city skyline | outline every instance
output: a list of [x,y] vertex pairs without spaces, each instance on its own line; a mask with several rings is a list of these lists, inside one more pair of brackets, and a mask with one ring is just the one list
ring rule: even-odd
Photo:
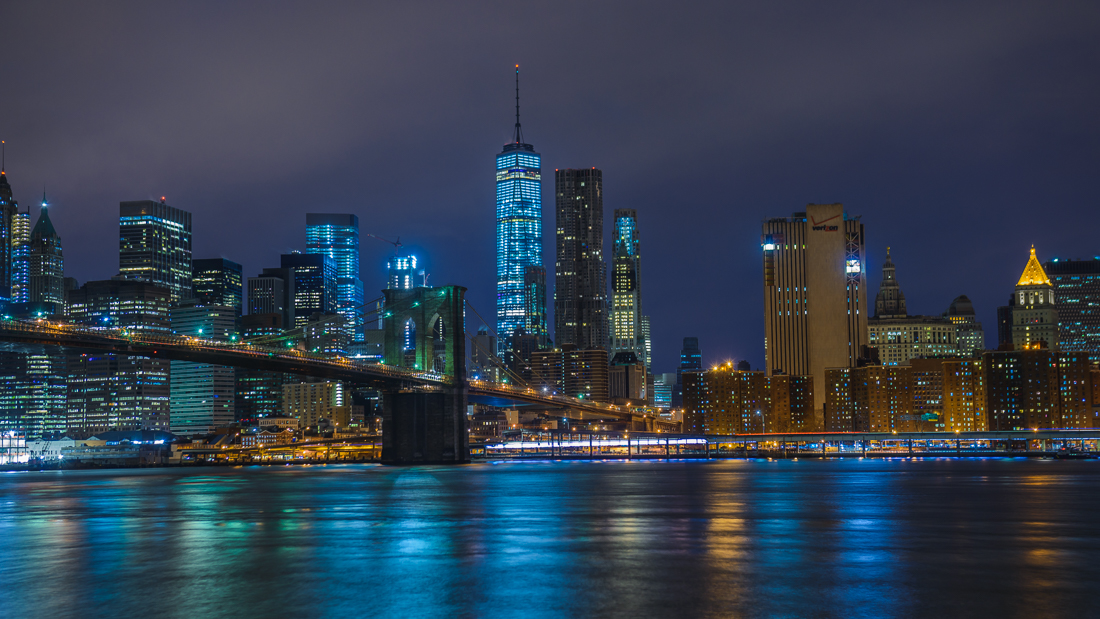
[[[964,47],[949,66],[930,53],[909,60],[906,79],[894,80],[871,61],[858,60],[852,77],[842,61],[868,57],[866,36],[813,62],[803,55],[783,60],[780,47],[795,42],[797,27],[762,49],[765,60],[809,80],[811,67],[841,80],[811,107],[796,107],[784,122],[763,110],[762,103],[792,103],[793,78],[752,79],[757,94],[720,124],[721,136],[700,148],[701,126],[713,127],[714,113],[677,99],[646,103],[629,88],[639,74],[614,75],[600,85],[593,103],[577,103],[578,88],[542,39],[524,53],[487,52],[458,74],[471,78],[476,94],[430,68],[428,81],[446,104],[417,108],[418,129],[410,116],[395,126],[436,136],[428,162],[444,175],[419,187],[398,169],[415,167],[408,134],[367,139],[361,124],[351,132],[357,139],[265,141],[255,131],[270,132],[270,118],[240,123],[232,153],[241,163],[227,166],[217,151],[176,130],[177,125],[209,139],[206,121],[188,114],[171,123],[164,107],[135,102],[124,105],[132,119],[61,96],[52,97],[57,129],[47,131],[20,93],[47,86],[28,73],[13,72],[8,114],[22,120],[0,129],[14,160],[4,164],[18,201],[30,204],[43,180],[50,186],[51,216],[65,240],[67,274],[84,282],[113,276],[112,211],[120,200],[167,195],[169,204],[195,214],[194,256],[234,259],[253,275],[293,249],[306,250],[302,224],[308,211],[358,214],[363,231],[403,238],[436,280],[467,284],[471,302],[485,314],[493,306],[491,204],[485,159],[508,140],[512,59],[525,67],[525,127],[543,156],[542,168],[597,166],[608,173],[606,217],[617,208],[635,208],[647,226],[646,313],[653,315],[655,372],[672,370],[681,337],[699,334],[707,362],[733,357],[763,368],[762,302],[732,302],[734,291],[759,290],[758,222],[769,215],[800,210],[806,203],[836,200],[867,224],[868,292],[873,296],[887,245],[904,269],[909,313],[939,316],[958,295],[968,295],[988,333],[1005,295],[1000,283],[1018,278],[1018,252],[1034,243],[1042,259],[1091,258],[1096,251],[1084,225],[1066,228],[1055,221],[1092,221],[1089,173],[1096,165],[1097,121],[1083,111],[1097,93],[1068,87],[1091,57],[1061,62],[1087,29],[1091,16],[1063,6],[1057,11],[1031,9],[983,20],[983,27],[1000,36],[973,42],[938,27],[935,9],[926,9],[910,28],[890,30],[908,44],[880,50],[885,58],[899,61],[915,39],[940,34]],[[73,118],[90,118],[129,141],[136,127],[148,126],[157,144],[126,141],[136,155],[73,160],[92,140],[109,147],[96,130],[73,126]],[[58,45],[54,38],[80,34],[100,22],[73,13],[54,22],[55,31],[30,44],[19,29],[4,45]],[[715,101],[727,101],[734,78],[703,79],[702,67],[681,76],[685,92],[711,92]],[[1005,96],[1025,96],[1030,86],[1054,94],[1050,102],[1014,108],[1011,117],[979,115]],[[362,248],[365,288],[380,289],[388,250],[380,244]],[[915,212],[928,221],[946,217],[954,224],[927,243],[927,233],[907,223]],[[1039,50],[1011,82],[997,73],[1024,50]],[[725,298],[705,304],[699,291],[720,275]],[[25,7],[12,18],[40,36],[41,17]],[[364,96],[362,92],[308,99],[322,109]],[[1044,208],[1045,219],[1026,227],[1008,225],[1037,206]],[[363,163],[378,165],[367,178],[342,176],[344,169]],[[447,127],[475,101],[480,109],[462,129]],[[685,47],[664,49],[678,66],[691,67]],[[311,115],[288,129],[297,139],[318,120]],[[410,77],[386,75],[386,83],[403,93]],[[619,56],[599,46],[582,50],[613,62]],[[651,17],[643,10],[624,19],[638,29]],[[44,52],[38,74],[47,74],[58,58]],[[745,64],[732,63],[729,75],[752,78]],[[831,16],[832,24],[856,32],[860,24]],[[153,91],[156,80],[143,73],[134,84]],[[976,21],[987,14],[969,9],[957,19]],[[656,79],[670,80],[675,73],[657,64]],[[236,118],[231,112],[212,121],[222,127]],[[714,62],[730,58],[730,51],[719,45]],[[544,248],[551,215],[543,209]],[[682,158],[689,137],[697,154]],[[899,96],[921,85],[919,99]],[[635,113],[618,113],[627,102],[637,105]],[[407,97],[385,97],[381,109]],[[696,262],[716,267],[696,270],[685,267]],[[653,116],[661,106],[679,113]],[[587,113],[578,124],[569,109]],[[168,51],[154,54],[154,60],[170,60]],[[304,71],[317,55],[293,67]],[[543,204],[553,190],[543,183]],[[694,110],[699,120],[680,120]]]

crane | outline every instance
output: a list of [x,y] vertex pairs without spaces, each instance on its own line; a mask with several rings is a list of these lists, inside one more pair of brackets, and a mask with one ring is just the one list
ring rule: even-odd
[[400,237],[398,237],[396,241],[392,241],[380,236],[375,235],[370,233],[365,233],[366,236],[385,242],[394,246],[395,255],[399,255],[400,247],[404,246],[400,241]]

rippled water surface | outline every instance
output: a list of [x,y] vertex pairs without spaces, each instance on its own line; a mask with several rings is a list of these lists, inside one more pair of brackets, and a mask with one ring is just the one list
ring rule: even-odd
[[405,468],[364,465],[0,473],[0,617],[203,617],[316,616],[441,617],[726,616],[773,617],[1100,616],[1100,462],[993,460],[582,462],[536,462]]

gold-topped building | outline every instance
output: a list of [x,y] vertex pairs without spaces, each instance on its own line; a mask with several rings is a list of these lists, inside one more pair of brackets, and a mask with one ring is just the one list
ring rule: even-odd
[[1058,333],[1058,315],[1056,307],[1053,286],[1037,257],[1035,249],[1032,245],[1028,262],[1017,284],[1008,306],[1000,309],[999,318],[1003,324],[1001,340],[1004,345],[1010,341],[1014,350],[1026,350],[1038,348],[1057,349],[1059,344]]

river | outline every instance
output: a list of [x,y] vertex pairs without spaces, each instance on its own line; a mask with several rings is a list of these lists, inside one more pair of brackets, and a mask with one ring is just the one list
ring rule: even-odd
[[1100,617],[1100,462],[1011,459],[846,460],[572,461],[489,463],[455,467],[395,467],[348,465],[0,473],[0,617],[814,617]]

